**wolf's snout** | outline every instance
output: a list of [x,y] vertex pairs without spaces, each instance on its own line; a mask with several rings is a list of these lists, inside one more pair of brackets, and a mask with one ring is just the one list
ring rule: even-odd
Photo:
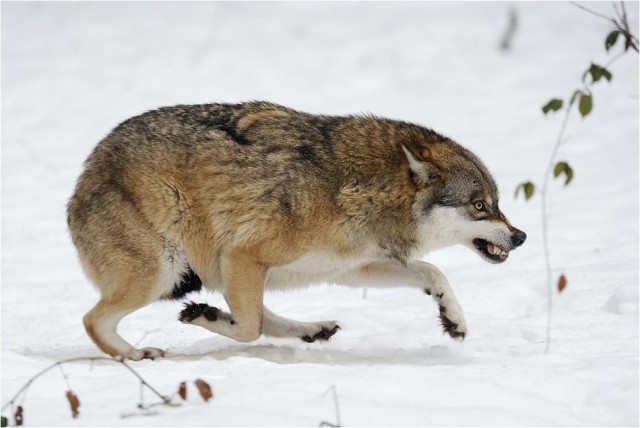
[[514,232],[512,236],[511,237],[511,241],[514,248],[521,246],[526,240],[527,236],[525,232],[519,230],[515,232]]

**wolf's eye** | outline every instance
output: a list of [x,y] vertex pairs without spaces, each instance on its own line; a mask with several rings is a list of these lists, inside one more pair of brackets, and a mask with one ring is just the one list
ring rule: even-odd
[[477,202],[476,201],[474,205],[476,209],[476,210],[480,211],[484,211],[485,209],[485,207],[484,202],[480,201]]

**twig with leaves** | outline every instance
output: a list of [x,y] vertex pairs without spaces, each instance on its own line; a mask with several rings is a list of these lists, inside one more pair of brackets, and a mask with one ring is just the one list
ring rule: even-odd
[[[24,404],[29,387],[39,378],[48,372],[55,368],[59,369],[67,385],[67,390],[65,394],[70,406],[73,419],[77,418],[79,414],[80,401],[77,396],[73,391],[67,375],[63,368],[64,364],[82,361],[88,361],[92,363],[96,361],[104,361],[115,362],[123,366],[133,375],[139,379],[141,391],[140,396],[140,402],[137,406],[141,409],[145,409],[150,406],[157,405],[180,406],[172,401],[172,397],[165,396],[160,393],[135,370],[121,359],[105,357],[79,357],[64,360],[54,363],[39,372],[27,381],[8,402],[3,405],[1,410],[4,412],[10,406],[14,416],[15,426],[21,426],[24,422]],[[194,382],[202,397],[206,401],[213,397],[213,393],[210,386],[204,380],[198,379]],[[145,405],[144,402],[143,392],[145,388],[160,398],[161,402]],[[186,384],[182,381],[178,393],[182,398],[186,400]],[[8,419],[2,415],[2,426],[8,426]],[[181,390],[184,384],[184,391]]]
[[638,39],[631,31],[629,26],[627,14],[624,2],[621,2],[613,4],[614,10],[616,14],[616,18],[612,18],[594,11],[586,7],[575,2],[570,2],[575,6],[587,12],[604,19],[612,23],[616,29],[610,32],[605,43],[607,50],[611,47],[616,44],[618,38],[621,34],[625,40],[625,53],[630,47],[637,52],[639,52]]
[[[576,105],[579,113],[583,118],[590,114],[593,109],[593,94],[591,89],[594,84],[603,80],[610,82],[613,76],[608,68],[630,49],[638,51],[638,39],[630,30],[624,3],[620,1],[619,6],[614,3],[614,8],[617,18],[610,18],[593,11],[581,5],[571,2],[577,7],[612,22],[616,28],[607,35],[604,43],[606,51],[610,52],[622,35],[624,40],[624,51],[617,55],[603,66],[593,63],[589,67],[583,74],[582,79],[583,88],[575,89],[566,105],[562,98],[553,98],[541,108],[545,115],[551,112],[564,111],[564,118],[547,164],[542,186],[540,189],[541,207],[542,238],[547,276],[547,324],[545,353],[549,351],[551,342],[551,326],[553,286],[548,236],[547,198],[549,182],[552,173],[554,178],[563,177],[565,186],[570,184],[574,176],[574,170],[567,161],[557,161],[557,156],[560,146],[565,140],[565,134],[571,113]],[[531,180],[517,185],[515,192],[515,198],[522,191],[526,201],[533,197],[536,189],[535,185]],[[556,289],[561,292],[567,287],[567,277],[561,273],[556,283]]]

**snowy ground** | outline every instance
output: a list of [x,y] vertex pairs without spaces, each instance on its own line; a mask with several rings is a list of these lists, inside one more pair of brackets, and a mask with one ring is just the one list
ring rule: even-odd
[[[84,333],[80,319],[99,297],[82,274],[66,231],[65,206],[87,154],[110,129],[129,116],[167,104],[265,99],[312,112],[335,114],[368,112],[423,124],[458,140],[485,160],[503,190],[502,207],[513,223],[527,232],[530,240],[502,266],[488,265],[464,248],[450,248],[426,256],[447,274],[466,313],[470,335],[460,344],[442,335],[434,302],[413,290],[369,290],[365,300],[361,290],[327,287],[265,297],[271,310],[300,320],[339,319],[343,328],[327,345],[264,338],[245,345],[175,321],[180,303],[158,303],[124,319],[120,332],[132,342],[169,349],[169,358],[130,364],[163,394],[172,394],[181,382],[201,378],[212,384],[216,398],[206,404],[192,392],[185,405],[138,410],[139,384],[120,364],[77,362],[63,367],[81,403],[79,419],[72,419],[64,395],[68,385],[57,369],[34,382],[23,401],[26,426],[318,426],[321,421],[337,423],[330,387],[337,388],[342,424],[353,426],[638,426],[638,54],[630,53],[611,66],[614,81],[594,87],[595,111],[584,121],[574,115],[559,157],[572,163],[577,177],[568,189],[554,182],[549,199],[553,274],[567,273],[568,289],[554,297],[551,352],[544,354],[547,299],[540,234],[539,197],[528,203],[512,199],[516,184],[530,178],[539,183],[560,125],[560,115],[544,118],[539,107],[551,97],[571,95],[591,61],[603,64],[609,60],[602,45],[610,24],[567,3],[2,3],[2,316],[2,405],[35,373],[60,359],[102,355]],[[520,23],[510,53],[497,49],[511,7],[517,11]],[[627,4],[633,28],[638,28],[638,3]],[[590,3],[588,7],[613,15],[610,3]],[[202,296],[197,300],[220,304],[220,296]],[[147,391],[144,402],[155,401]]]

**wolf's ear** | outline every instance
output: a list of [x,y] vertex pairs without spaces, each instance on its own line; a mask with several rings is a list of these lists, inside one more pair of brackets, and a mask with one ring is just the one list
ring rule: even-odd
[[430,158],[431,154],[428,148],[425,148],[415,154],[411,151],[403,144],[402,149],[408,161],[412,179],[417,186],[426,186],[432,184],[441,178],[438,172],[439,170],[435,164]]

